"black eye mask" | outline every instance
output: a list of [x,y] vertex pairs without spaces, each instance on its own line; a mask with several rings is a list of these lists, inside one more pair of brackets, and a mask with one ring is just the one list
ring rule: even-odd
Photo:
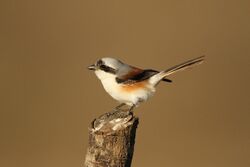
[[104,71],[112,74],[116,74],[116,70],[112,68],[102,64],[102,65],[99,66],[100,69]]

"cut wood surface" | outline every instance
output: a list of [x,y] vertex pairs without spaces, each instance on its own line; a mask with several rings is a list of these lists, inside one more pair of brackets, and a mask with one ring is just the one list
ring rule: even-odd
[[135,141],[136,129],[139,122],[138,118],[133,115],[133,113],[119,110],[106,113],[97,118],[92,121],[91,126],[89,130],[89,143],[85,160],[85,166],[88,167],[130,167],[131,165],[133,154]]

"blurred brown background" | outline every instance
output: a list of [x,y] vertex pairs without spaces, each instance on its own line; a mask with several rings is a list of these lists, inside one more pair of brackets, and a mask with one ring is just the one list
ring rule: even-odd
[[117,103],[107,95],[93,73],[85,68],[101,57],[109,56],[118,58],[130,64],[144,68],[153,68],[162,70],[181,62],[204,54],[207,55],[205,63],[191,70],[179,73],[170,77],[174,82],[170,84],[160,84],[154,97],[135,110],[140,119],[133,161],[133,167],[169,166],[174,167],[250,167],[250,87],[250,20],[249,1],[240,0],[236,1],[209,0],[205,1],[194,0],[190,1],[158,0],[151,1],[111,0],[74,0],[70,1],[60,0],[0,0],[0,7],[0,98],[0,167],[77,167],[82,166],[85,156],[88,138],[88,126],[92,119],[103,113],[111,110]]

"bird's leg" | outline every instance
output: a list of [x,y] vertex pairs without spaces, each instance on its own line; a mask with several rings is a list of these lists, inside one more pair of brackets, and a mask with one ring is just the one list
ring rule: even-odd
[[[119,105],[115,107],[115,111],[117,111],[121,110],[121,106],[122,108],[125,104],[126,106],[126,103],[123,103],[119,104]],[[134,104],[127,110],[126,108],[127,112],[132,113],[133,113],[133,110],[136,106],[136,104]],[[123,111],[124,111],[124,110],[123,109]]]
[[123,103],[119,104],[119,105],[115,107],[115,110],[119,110],[122,106],[127,105],[124,103]]
[[134,104],[130,107],[129,112],[132,113],[133,113],[133,109],[137,106]]

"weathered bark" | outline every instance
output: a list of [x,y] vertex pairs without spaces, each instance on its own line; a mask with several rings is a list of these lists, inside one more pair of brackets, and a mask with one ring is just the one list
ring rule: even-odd
[[107,113],[92,121],[91,126],[89,130],[89,144],[85,161],[85,166],[88,167],[130,167],[131,165],[134,148],[136,131],[137,126],[139,122],[137,117],[134,117],[132,113],[128,112],[120,111],[113,112]]

